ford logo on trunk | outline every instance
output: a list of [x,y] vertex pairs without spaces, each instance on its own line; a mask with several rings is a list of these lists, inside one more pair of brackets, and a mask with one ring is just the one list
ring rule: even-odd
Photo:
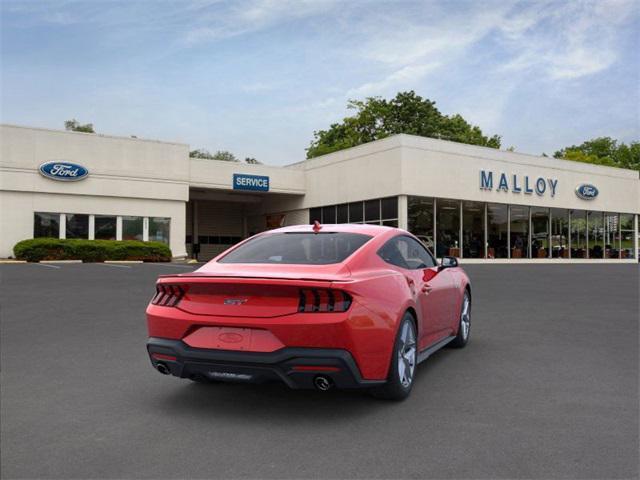
[[576,187],[576,195],[580,198],[587,200],[592,200],[596,198],[599,192],[597,188],[590,184],[583,184]]
[[87,169],[81,165],[70,162],[62,161],[52,161],[41,164],[39,168],[40,173],[44,176],[51,179],[61,181],[78,181],[83,179],[88,176],[89,173]]

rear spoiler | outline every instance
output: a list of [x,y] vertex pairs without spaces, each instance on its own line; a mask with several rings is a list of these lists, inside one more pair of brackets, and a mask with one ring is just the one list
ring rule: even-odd
[[218,284],[231,282],[241,284],[266,285],[276,285],[299,286],[303,284],[308,287],[316,286],[323,287],[336,283],[341,284],[353,283],[353,280],[342,278],[301,278],[263,277],[235,276],[197,275],[181,274],[175,275],[168,274],[159,276],[158,283],[208,284]]

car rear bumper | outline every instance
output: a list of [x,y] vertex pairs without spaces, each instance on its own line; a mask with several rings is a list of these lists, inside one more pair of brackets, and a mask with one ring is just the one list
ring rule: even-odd
[[183,378],[206,378],[211,380],[253,383],[262,383],[272,381],[281,381],[291,388],[296,389],[314,388],[314,380],[320,376],[327,378],[332,384],[341,389],[374,387],[383,384],[385,380],[364,380],[352,356],[348,351],[341,349],[301,348],[283,348],[273,352],[249,352],[192,348],[180,340],[150,337],[147,344],[147,349],[154,368],[166,369],[167,373]]

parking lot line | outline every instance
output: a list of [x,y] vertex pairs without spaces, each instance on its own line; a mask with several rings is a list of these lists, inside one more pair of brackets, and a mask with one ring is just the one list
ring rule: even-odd
[[107,263],[98,263],[96,264],[110,267],[125,268],[131,268],[131,266],[127,265],[123,265]]
[[33,263],[33,265],[35,265],[48,268],[60,269],[62,267],[60,266],[50,264],[38,263]]
[[164,267],[181,268],[186,268],[190,269],[192,268],[196,268],[199,266],[198,264],[182,265],[165,264],[159,263],[148,263],[155,265]]

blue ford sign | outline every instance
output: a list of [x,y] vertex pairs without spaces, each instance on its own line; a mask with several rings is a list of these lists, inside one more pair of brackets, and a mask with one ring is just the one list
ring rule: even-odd
[[590,184],[582,184],[577,187],[575,191],[577,196],[582,199],[587,200],[592,200],[596,198],[599,192],[597,188]]
[[40,165],[39,170],[42,175],[51,179],[61,181],[78,181],[83,179],[88,176],[89,173],[87,169],[81,165],[70,162],[62,161],[50,161]]
[[267,176],[252,175],[246,174],[233,174],[233,189],[236,190],[265,191],[269,191],[269,177]]

